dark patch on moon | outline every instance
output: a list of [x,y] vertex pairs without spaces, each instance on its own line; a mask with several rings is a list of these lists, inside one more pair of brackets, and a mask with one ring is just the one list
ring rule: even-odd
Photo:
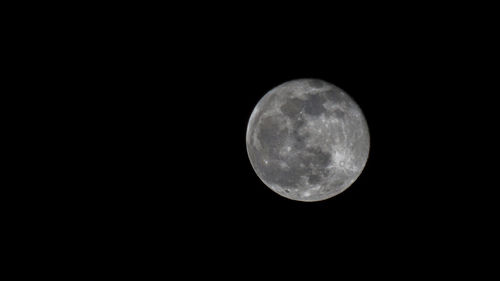
[[304,112],[312,116],[317,116],[321,115],[321,113],[325,112],[325,108],[323,105],[324,102],[326,102],[326,99],[320,95],[316,94],[313,94],[309,96],[309,97],[306,101],[304,107]]
[[297,151],[301,150],[306,147],[306,139],[308,138],[308,134],[303,136],[299,134],[296,134],[292,136],[293,141],[292,145],[294,150],[298,150]]
[[308,177],[308,183],[312,185],[320,183],[322,178],[320,177],[322,176],[316,175],[313,174]]
[[334,116],[339,119],[344,119],[345,115],[346,115],[345,112],[339,109],[337,109],[333,111]]
[[322,88],[324,84],[324,82],[318,79],[311,79],[307,81],[309,82],[308,83],[310,87],[315,88]]
[[306,148],[303,156],[303,160],[304,165],[308,166],[313,167],[316,169],[323,169],[329,164],[331,159],[331,155],[328,153],[322,151],[318,148]]

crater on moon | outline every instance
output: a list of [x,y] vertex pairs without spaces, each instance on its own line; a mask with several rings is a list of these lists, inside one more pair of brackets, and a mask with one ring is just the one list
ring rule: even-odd
[[333,197],[346,189],[358,178],[366,163],[369,151],[369,134],[365,118],[357,104],[343,91],[330,83],[317,79],[301,79],[287,82],[278,86],[267,93],[259,102],[252,113],[247,128],[246,143],[248,155],[253,168],[260,179],[275,192],[287,198],[302,201],[318,201]]

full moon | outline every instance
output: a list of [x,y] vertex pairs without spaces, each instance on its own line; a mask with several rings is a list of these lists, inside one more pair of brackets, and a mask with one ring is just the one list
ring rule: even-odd
[[351,97],[342,90],[334,85],[319,79],[300,79],[283,83],[266,93],[254,108],[248,123],[246,135],[246,147],[251,164],[257,175],[265,185],[281,196],[294,200],[311,202],[324,200],[335,196],[345,190],[355,182],[364,168],[369,154],[370,138],[367,123],[361,110]]

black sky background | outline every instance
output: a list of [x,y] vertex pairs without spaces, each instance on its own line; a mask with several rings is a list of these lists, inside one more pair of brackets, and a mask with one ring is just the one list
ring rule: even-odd
[[[246,258],[256,255],[256,271],[278,262],[300,264],[300,260],[326,255],[325,263],[339,264],[378,260],[383,252],[392,263],[412,271],[415,264],[407,261],[422,253],[428,256],[426,269],[441,267],[440,257],[459,256],[466,249],[476,249],[477,243],[463,243],[467,232],[483,233],[493,206],[484,202],[484,186],[475,177],[477,167],[469,157],[479,154],[478,149],[470,150],[471,132],[481,130],[469,115],[487,119],[491,112],[475,111],[482,103],[473,98],[470,90],[478,85],[471,72],[482,58],[481,51],[470,47],[481,34],[468,31],[468,25],[460,18],[455,21],[445,20],[439,12],[427,14],[424,21],[420,16],[403,13],[379,17],[368,12],[353,18],[325,12],[287,22],[272,12],[260,17],[241,17],[233,13],[220,17],[201,16],[197,21],[159,16],[122,15],[94,26],[84,24],[72,26],[62,44],[48,48],[63,58],[56,66],[64,81],[57,86],[57,92],[72,91],[73,95],[63,95],[64,120],[54,116],[68,131],[54,145],[67,148],[59,163],[78,163],[74,165],[63,165],[57,185],[74,188],[55,188],[43,194],[57,201],[57,205],[46,204],[54,215],[49,219],[66,230],[60,238],[78,242],[78,250],[97,259],[133,259],[141,256],[155,264],[174,256],[177,264],[187,266],[223,262],[243,271]],[[364,171],[355,183],[344,192],[328,200],[312,203],[292,201],[275,194],[258,179],[247,157],[245,138],[248,119],[259,99],[272,88],[284,82],[300,78],[318,78],[332,83],[346,91],[361,107],[368,123],[371,139],[370,154]],[[53,95],[53,104],[61,104],[61,96]],[[218,272],[217,267],[207,266],[209,271]],[[48,34],[40,40],[51,41]]]

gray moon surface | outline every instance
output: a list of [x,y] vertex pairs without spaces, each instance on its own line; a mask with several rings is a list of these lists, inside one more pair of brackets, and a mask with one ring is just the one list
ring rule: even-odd
[[248,123],[246,135],[246,146],[251,165],[262,182],[276,193],[289,199],[308,202],[325,200],[342,192],[354,183],[364,169],[370,149],[370,138],[367,123],[361,110],[352,98],[342,90],[334,85],[319,79],[299,79],[283,83],[266,93],[254,108]]

